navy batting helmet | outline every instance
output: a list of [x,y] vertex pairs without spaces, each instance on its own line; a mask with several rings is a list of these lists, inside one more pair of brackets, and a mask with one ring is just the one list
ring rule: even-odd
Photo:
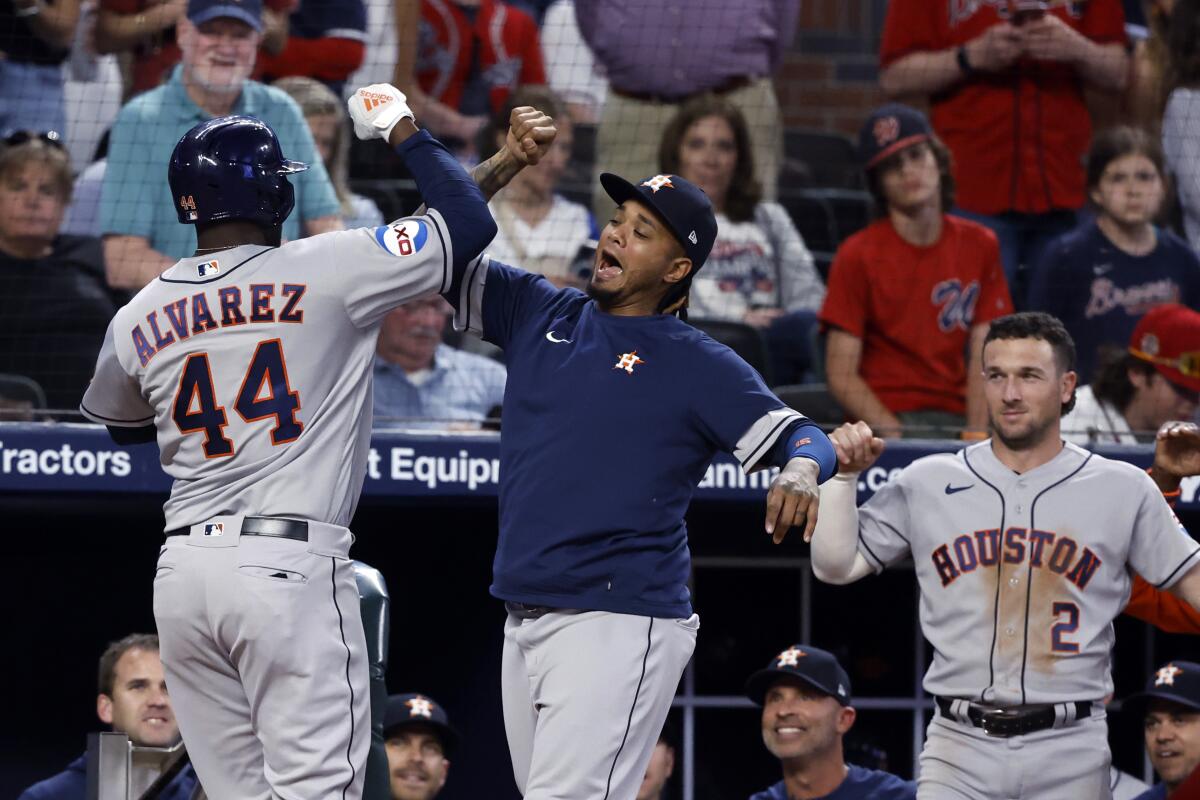
[[190,224],[239,219],[272,226],[282,223],[294,207],[294,191],[286,175],[307,170],[308,164],[284,159],[275,132],[264,122],[251,116],[225,116],[202,122],[186,133],[175,146],[169,166],[168,178],[180,223]]

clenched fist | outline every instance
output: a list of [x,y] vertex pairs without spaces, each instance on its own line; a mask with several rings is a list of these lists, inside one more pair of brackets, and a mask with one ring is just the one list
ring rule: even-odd
[[391,84],[373,84],[358,89],[347,101],[350,116],[353,122],[355,135],[361,140],[365,141],[376,138],[388,141],[392,130],[401,119],[407,118],[415,122],[415,117],[408,105],[406,96]]

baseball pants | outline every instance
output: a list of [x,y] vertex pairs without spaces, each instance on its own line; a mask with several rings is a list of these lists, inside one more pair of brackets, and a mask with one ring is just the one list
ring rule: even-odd
[[551,612],[537,619],[520,619],[510,614],[505,624],[502,663],[502,695],[504,719],[516,783],[525,800],[634,800],[685,668],[694,650],[700,618],[664,619],[597,611]]
[[370,695],[367,653],[353,563],[347,558],[352,536],[346,528],[309,521],[307,542],[263,536],[240,536],[241,517],[219,517],[207,522],[222,524],[220,535],[204,535],[215,528],[198,523],[188,534],[168,538],[160,553],[154,585],[154,607],[165,677],[184,742],[207,796],[224,800],[361,799],[370,737]]
[[927,738],[921,755],[917,797],[921,800],[1056,800],[1060,798],[1086,798],[1090,800],[1110,800],[1110,755],[1105,714],[1102,710],[1089,718],[1066,727],[1050,729],[1013,737],[994,737],[971,725],[946,719],[935,713],[927,731]]

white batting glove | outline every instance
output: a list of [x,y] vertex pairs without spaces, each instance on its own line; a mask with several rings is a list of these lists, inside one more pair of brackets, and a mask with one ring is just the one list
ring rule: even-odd
[[358,89],[347,101],[356,136],[363,141],[378,138],[387,141],[393,128],[401,119],[406,118],[415,121],[415,116],[407,104],[405,95],[390,84],[374,84]]

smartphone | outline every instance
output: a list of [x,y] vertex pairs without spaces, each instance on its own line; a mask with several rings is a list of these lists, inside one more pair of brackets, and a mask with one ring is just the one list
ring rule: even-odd
[[1049,4],[1044,0],[1009,0],[1009,16],[1013,25],[1020,26],[1027,22],[1036,21],[1045,15]]

